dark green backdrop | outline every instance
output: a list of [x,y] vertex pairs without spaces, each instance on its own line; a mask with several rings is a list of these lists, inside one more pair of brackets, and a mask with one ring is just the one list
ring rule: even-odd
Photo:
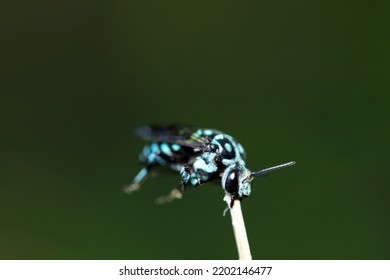
[[223,130],[233,135],[244,145],[248,156],[247,165],[254,170],[292,160],[297,162],[296,166],[254,181],[252,196],[242,203],[254,259],[390,259],[389,148],[389,25],[387,8],[379,2],[309,1],[101,1],[84,1],[10,1],[1,8],[1,82],[0,259],[236,259],[236,250],[229,216],[223,217],[223,191],[219,185],[209,185],[190,190],[183,200],[160,207],[154,205],[153,200],[179,184],[179,174],[169,174],[148,179],[141,191],[129,196],[121,192],[121,187],[129,183],[140,168],[137,158],[143,142],[133,137],[135,127],[150,123],[182,123]]

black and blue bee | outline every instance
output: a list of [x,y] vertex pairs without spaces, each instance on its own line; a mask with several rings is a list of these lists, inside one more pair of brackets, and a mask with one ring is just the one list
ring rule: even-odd
[[180,172],[181,180],[181,186],[180,191],[175,190],[168,196],[157,201],[163,203],[182,196],[188,185],[195,186],[195,187],[211,181],[221,181],[222,186],[226,193],[231,199],[230,207],[233,207],[235,200],[247,197],[251,194],[251,184],[254,177],[267,175],[271,171],[290,166],[296,162],[290,162],[261,170],[256,172],[252,172],[245,167],[245,152],[241,144],[236,141],[233,137],[220,131],[212,129],[201,129],[182,126],[145,126],[140,128],[136,131],[136,135],[149,142],[143,149],[139,156],[139,160],[144,166],[134,179],[132,184],[126,188],[127,193],[139,189],[140,185],[146,178],[148,174],[154,167],[158,166],[167,167],[175,171]]

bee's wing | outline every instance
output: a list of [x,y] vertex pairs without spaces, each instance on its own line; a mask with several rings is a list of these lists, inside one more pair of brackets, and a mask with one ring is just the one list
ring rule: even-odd
[[151,125],[149,126],[145,126],[139,127],[136,131],[136,135],[141,138],[147,141],[160,142],[164,142],[168,143],[177,144],[188,147],[196,149],[202,149],[211,142],[207,137],[201,136],[196,133],[196,129],[192,127],[176,125],[170,126],[163,126]]

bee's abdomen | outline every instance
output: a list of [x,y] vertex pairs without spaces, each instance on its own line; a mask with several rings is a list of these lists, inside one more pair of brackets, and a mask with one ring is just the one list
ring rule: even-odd
[[143,147],[142,151],[139,156],[139,159],[141,163],[149,165],[154,164],[158,164],[163,166],[167,164],[177,164],[177,163],[181,164],[187,162],[191,158],[193,151],[187,147],[184,147],[178,144],[173,143],[159,142],[153,142]]

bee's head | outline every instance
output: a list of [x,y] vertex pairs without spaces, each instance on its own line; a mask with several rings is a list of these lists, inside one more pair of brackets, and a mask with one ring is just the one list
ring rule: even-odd
[[251,184],[253,177],[248,169],[241,165],[233,165],[226,168],[223,174],[222,179],[222,186],[226,192],[230,194],[233,199],[245,197],[249,196],[251,192]]
[[293,161],[287,163],[267,168],[261,170],[256,172],[252,172],[242,165],[233,165],[226,168],[223,174],[222,179],[222,186],[226,192],[230,194],[233,200],[249,196],[251,192],[251,184],[254,177],[260,176],[264,176],[268,175],[271,171],[290,166],[296,163]]

